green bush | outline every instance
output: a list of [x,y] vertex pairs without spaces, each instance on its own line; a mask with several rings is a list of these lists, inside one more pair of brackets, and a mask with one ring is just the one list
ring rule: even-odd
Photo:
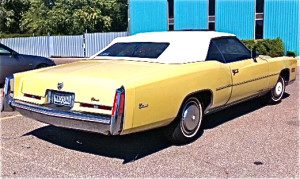
[[294,57],[294,59],[297,55],[297,52],[293,51],[287,51],[286,55],[290,57]]
[[254,50],[258,52],[262,55],[267,55],[272,57],[276,57],[283,56],[285,53],[283,41],[279,38],[275,38],[277,39],[272,39],[254,40],[242,40],[242,41],[250,50]]

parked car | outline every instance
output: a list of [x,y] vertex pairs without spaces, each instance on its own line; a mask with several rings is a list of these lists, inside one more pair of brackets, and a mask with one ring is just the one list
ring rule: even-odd
[[21,72],[44,67],[56,65],[53,61],[49,59],[44,57],[28,55],[20,54],[16,52],[8,47],[0,43],[0,85],[4,84],[5,78],[6,77],[18,72]]
[[112,43],[88,60],[50,68],[15,74],[13,78],[7,78],[5,86],[6,109],[15,109],[24,115],[42,122],[57,126],[111,135],[122,135],[165,126],[166,135],[173,143],[186,143],[194,139],[201,128],[201,123],[204,115],[252,98],[264,95],[272,102],[279,102],[282,98],[286,86],[296,79],[296,59],[289,57],[268,58],[260,56],[246,48],[235,35],[226,33],[198,31],[196,32],[167,32],[145,33],[115,39]]

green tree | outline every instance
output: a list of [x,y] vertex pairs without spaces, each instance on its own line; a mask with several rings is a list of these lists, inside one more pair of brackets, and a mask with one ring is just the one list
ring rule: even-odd
[[112,20],[111,30],[114,31],[126,31],[128,27],[128,0],[116,0],[116,2],[112,8],[114,13]]
[[19,25],[23,15],[28,10],[29,6],[29,0],[8,0],[4,1],[0,1],[0,33],[21,33],[20,25]]
[[29,10],[23,15],[21,25],[22,31],[39,35],[44,35],[48,33],[53,34],[81,34],[86,31],[91,32],[120,31],[126,30],[127,26],[127,1],[123,0],[31,0]]

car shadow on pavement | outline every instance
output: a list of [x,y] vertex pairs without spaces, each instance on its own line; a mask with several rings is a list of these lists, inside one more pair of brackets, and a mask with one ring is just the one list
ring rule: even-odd
[[164,138],[162,133],[159,129],[138,133],[121,136],[107,136],[99,134],[91,133],[86,132],[60,128],[53,126],[49,125],[35,130],[30,132],[24,135],[32,135],[38,138],[57,145],[70,149],[74,150],[93,154],[107,157],[114,158],[122,159],[124,164],[134,161],[171,146]]
[[[78,151],[113,158],[123,159],[123,164],[135,161],[144,157],[160,151],[169,147],[172,146],[163,136],[163,132],[159,129],[138,133],[121,136],[106,136],[98,134],[60,128],[52,126],[46,126],[32,131],[24,135],[32,135],[38,138],[62,147]],[[204,131],[216,127],[234,119],[254,111],[265,106],[265,105],[257,100],[261,100],[258,98],[233,106],[221,111],[206,116],[203,121],[203,127]],[[286,98],[290,95],[286,93],[282,98]],[[203,131],[198,135],[201,137]]]
[[[203,125],[203,129],[211,129],[216,127],[229,121],[259,109],[267,105],[275,105],[273,104],[268,104],[264,102],[263,101],[262,97],[258,97],[260,98],[254,98],[254,99],[237,104],[225,109],[218,112],[207,115],[204,120]],[[285,92],[282,98],[283,100],[291,95]]]

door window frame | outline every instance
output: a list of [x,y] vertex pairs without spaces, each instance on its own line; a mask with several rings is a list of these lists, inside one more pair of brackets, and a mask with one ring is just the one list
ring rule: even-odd
[[[223,55],[219,49],[216,45],[214,41],[212,40],[214,39],[211,39],[208,50],[206,58],[205,62],[206,61],[217,61],[222,63],[226,63],[225,59]],[[212,47],[213,45],[217,50],[220,55],[221,59],[208,59],[208,58],[210,54],[209,55],[210,50]]]
[[[208,51],[208,53],[211,47],[212,42],[214,45],[218,50],[221,55],[222,55],[223,61],[217,60],[215,61],[218,61],[222,63],[232,63],[241,61],[245,60],[249,60],[247,59],[252,58],[252,54],[251,50],[247,48],[247,46],[243,43],[235,36],[222,36],[224,37],[220,37],[212,38],[210,42]],[[215,43],[216,42],[214,41],[220,39],[233,39],[238,40],[236,41],[240,44],[249,52],[250,56],[249,58],[241,59],[234,61],[228,62],[224,56],[224,55],[219,48]],[[210,61],[208,60],[207,59],[207,58],[209,54],[207,53],[206,61]]]

